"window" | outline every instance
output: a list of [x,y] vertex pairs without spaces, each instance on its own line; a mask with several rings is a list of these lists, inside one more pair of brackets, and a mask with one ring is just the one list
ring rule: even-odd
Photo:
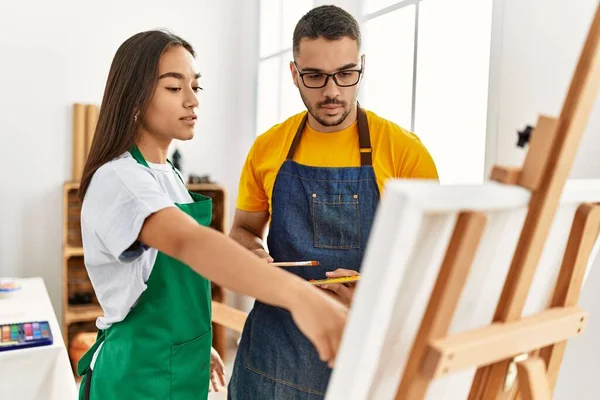
[[364,46],[366,55],[365,64],[365,75],[361,92],[361,102],[364,102],[366,108],[371,109],[381,116],[388,118],[407,129],[411,128],[411,123],[413,103],[413,94],[414,34],[416,5],[412,5],[367,21],[363,28]]
[[484,166],[490,45],[491,33],[492,0],[363,0],[363,31],[366,59],[366,71],[360,99],[365,107],[417,134],[428,148],[437,163],[441,183],[481,183],[484,178]]
[[292,59],[292,39],[295,25],[302,16],[313,7],[313,0],[260,0],[260,19],[259,23],[260,35],[260,56],[258,72],[257,105],[257,118],[256,135],[261,134],[275,124],[281,122],[288,117],[303,110],[304,107],[298,92],[292,81],[289,63]]

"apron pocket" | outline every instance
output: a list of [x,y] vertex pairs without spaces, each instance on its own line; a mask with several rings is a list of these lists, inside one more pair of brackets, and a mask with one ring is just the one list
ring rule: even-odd
[[312,194],[312,211],[314,235],[314,246],[318,248],[341,249],[351,249],[360,247],[360,220],[358,195],[334,195]]
[[172,346],[171,351],[171,400],[203,399],[207,397],[210,377],[210,359],[212,340],[212,330],[201,336],[188,342],[178,345]]

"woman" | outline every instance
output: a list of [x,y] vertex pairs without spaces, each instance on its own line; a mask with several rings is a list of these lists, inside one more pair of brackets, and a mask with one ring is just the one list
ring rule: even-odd
[[219,370],[220,359],[214,350],[211,358],[211,300],[209,280],[236,291],[289,310],[300,327],[314,344],[323,360],[333,363],[340,341],[347,309],[300,278],[269,265],[225,236],[209,228],[211,217],[211,199],[187,191],[179,173],[167,161],[168,148],[173,139],[188,140],[193,138],[200,87],[192,47],[183,39],[164,31],[149,31],[134,35],[120,46],[111,65],[95,135],[81,182],[80,195],[82,202],[81,225],[86,268],[105,315],[97,320],[99,330],[97,342],[79,362],[78,373],[83,376],[80,399],[198,399],[207,397],[211,372]]

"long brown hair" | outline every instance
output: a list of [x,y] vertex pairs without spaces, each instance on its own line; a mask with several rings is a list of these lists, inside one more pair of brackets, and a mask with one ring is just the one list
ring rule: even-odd
[[167,31],[161,30],[153,30],[136,34],[125,41],[118,49],[113,59],[109,73],[101,105],[97,124],[89,155],[82,175],[79,192],[79,198],[83,201],[91,180],[98,168],[129,150],[134,144],[137,138],[139,120],[145,113],[153,96],[158,80],[158,66],[161,55],[172,46],[182,46],[195,57],[195,53],[191,45],[181,38]]

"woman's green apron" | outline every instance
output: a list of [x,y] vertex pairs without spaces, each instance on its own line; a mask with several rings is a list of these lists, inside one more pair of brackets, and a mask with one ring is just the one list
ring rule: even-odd
[[[98,333],[97,341],[78,363],[78,374],[83,376],[79,399],[173,399],[206,399],[208,394],[212,337],[211,324],[211,295],[210,282],[179,261],[159,252],[155,262],[145,290],[137,303],[124,320]],[[194,202],[187,204],[177,204],[178,208],[193,218],[201,225],[209,226],[212,218],[212,199],[190,192]],[[148,167],[139,149],[135,145],[130,152],[137,162]],[[90,366],[94,353],[102,343],[92,371]]]

